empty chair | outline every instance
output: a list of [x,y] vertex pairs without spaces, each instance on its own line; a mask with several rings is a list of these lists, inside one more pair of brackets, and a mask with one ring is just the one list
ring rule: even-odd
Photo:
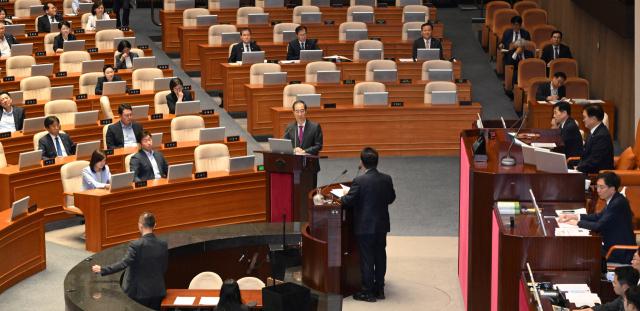
[[148,90],[153,91],[154,87],[154,78],[164,78],[163,74],[161,69],[156,68],[143,68],[141,69],[133,70],[132,79],[133,80],[132,85],[133,89],[140,89],[141,91]]
[[[424,101],[424,102],[429,104],[432,103],[432,92],[435,91],[456,91],[457,93],[457,86],[456,84],[452,82],[437,81],[435,82],[430,82],[425,86]],[[458,101],[458,95],[456,92],[456,104]]]
[[320,12],[320,11],[319,7],[315,6],[308,6],[304,5],[302,6],[296,6],[293,11],[293,15],[292,20],[293,23],[301,23],[301,17],[302,13],[309,13]]
[[90,13],[84,13],[81,18],[81,29],[86,29],[86,26],[88,22],[90,16],[92,16],[92,14]]
[[71,14],[75,14],[75,12],[73,12],[72,6],[73,0],[64,0],[63,3],[63,14],[66,15]]
[[105,119],[112,119],[114,118],[113,111],[110,104],[109,98],[106,96],[102,96],[100,99],[101,110],[102,110],[104,120]]
[[518,15],[516,10],[510,9],[500,9],[494,12],[493,20],[493,24],[491,28],[490,34],[489,47],[489,52],[490,56],[496,56],[497,44],[498,46],[497,37],[498,35],[502,35],[502,33],[498,33],[503,27],[511,24],[511,18]]
[[384,84],[377,82],[362,82],[355,85],[353,93],[353,105],[364,105],[364,93],[375,92],[386,92],[386,88]]
[[[429,61],[425,61],[422,66],[422,71],[421,80],[429,80],[429,70],[432,69],[449,69],[453,70],[453,63],[448,61],[440,60],[431,60]],[[452,75],[452,79],[453,81],[453,77]]]
[[522,12],[521,16],[523,19],[522,27],[525,29],[532,29],[536,26],[541,25],[547,25],[547,12],[544,10],[535,8],[531,8],[526,10]]
[[507,9],[511,8],[510,4],[505,1],[492,1],[487,3],[485,11],[485,23],[482,27],[482,39],[481,43],[483,47],[488,47],[489,39],[489,34],[493,25],[493,15],[496,10],[501,9]]
[[20,82],[20,88],[23,92],[23,99],[27,100],[29,99],[46,100],[50,100],[51,96],[51,85],[50,81],[48,77],[40,76],[33,77],[29,77],[24,79]]
[[106,50],[104,49],[110,50],[114,49],[114,38],[119,38],[124,37],[124,32],[120,30],[116,29],[106,29],[98,31],[95,35],[95,43],[96,47],[100,50]]
[[238,31],[235,25],[214,25],[209,28],[208,33],[208,44],[221,44],[222,42],[222,33],[229,33],[238,32]]
[[95,88],[97,84],[98,78],[103,76],[103,73],[99,72],[92,72],[90,73],[85,73],[80,76],[79,83],[79,90],[80,94],[95,95]]
[[274,26],[273,31],[273,42],[283,42],[283,31],[295,31],[295,29],[300,25],[296,23],[282,23]]
[[32,56],[12,56],[6,60],[6,76],[23,77],[31,77],[31,66],[36,64],[36,59]]
[[259,290],[265,287],[266,286],[264,282],[263,283],[260,279],[253,277],[244,277],[236,281],[238,285],[241,290]]
[[323,61],[312,62],[307,64],[305,68],[305,82],[317,82],[317,71],[336,71],[337,67],[335,63]]
[[196,26],[197,22],[197,16],[202,15],[210,15],[210,13],[208,9],[200,8],[191,8],[183,11],[183,26],[185,27],[192,26]]
[[171,137],[172,141],[180,142],[187,141],[198,141],[200,129],[205,128],[205,123],[203,118],[199,116],[182,116],[174,118],[171,122]]
[[513,8],[515,10],[519,13],[517,14],[522,17],[522,14],[525,10],[530,9],[537,9],[538,7],[537,3],[532,1],[522,1],[514,3]]
[[167,104],[166,96],[172,92],[168,90],[166,91],[161,91],[155,94],[154,97],[154,108],[155,114],[169,114],[170,112],[169,108]]
[[68,52],[63,52],[60,56],[59,60],[60,64],[60,71],[65,71],[70,73],[73,72],[82,72],[82,61],[90,61],[91,57],[89,53],[85,51],[70,51]]
[[581,78],[574,77],[565,79],[564,85],[566,89],[566,97],[568,98],[589,99],[589,82]]
[[208,0],[208,9],[219,9],[220,7],[220,0]]
[[[347,22],[353,22],[353,13],[356,12],[374,12],[374,8],[370,6],[358,5],[353,5],[355,6],[350,6],[347,11]],[[375,12],[373,20],[375,21]]]
[[315,94],[316,90],[313,85],[305,84],[291,84],[293,85],[288,85],[284,88],[283,93],[283,107],[292,107],[297,98],[297,94]]
[[194,150],[195,166],[195,171],[200,172],[220,171],[229,170],[230,156],[228,147],[225,144],[216,143],[212,144],[208,144],[199,146]]
[[48,53],[55,53],[54,49],[53,51],[54,38],[60,33],[48,33],[50,34],[46,34],[44,40],[44,44],[45,52]]
[[251,65],[250,70],[250,84],[263,84],[263,79],[264,73],[275,72],[281,72],[281,67],[279,64],[267,63],[261,63],[259,64],[255,64]]
[[[405,19],[404,14],[406,12],[424,12],[425,14],[425,18],[424,22],[428,22],[430,16],[429,7],[421,5],[408,5],[403,8],[402,19],[401,23],[405,23]],[[400,1],[401,0],[396,0],[396,2]]]
[[374,70],[393,70],[393,69],[397,70],[397,65],[394,61],[388,60],[372,60],[367,63],[366,68],[365,77],[365,81],[374,81]]
[[557,29],[553,26],[549,25],[539,25],[534,27],[530,31],[531,39],[535,44],[536,42],[536,46],[540,46],[542,42],[549,40],[550,37],[551,39],[551,33]]
[[2,144],[1,142],[0,144],[0,168],[8,167],[7,166],[6,158]]
[[[357,5],[356,2],[356,0],[350,0],[350,2],[349,6],[352,7]],[[374,6],[377,7],[377,0],[375,0]]]
[[251,14],[260,14],[264,13],[264,12],[263,8],[257,7],[242,7],[237,10],[237,14],[236,23],[238,25],[244,25],[248,24],[248,15]]
[[558,58],[549,62],[549,77],[553,77],[556,72],[563,72],[569,78],[574,77],[578,77],[578,65],[577,61],[572,59],[566,58]]
[[33,5],[43,5],[41,1],[39,0],[16,0],[14,4],[14,16],[17,17],[28,17],[30,14],[30,7]]
[[345,22],[340,24],[339,29],[339,40],[346,40],[346,31],[349,29],[367,29],[367,25],[365,23],[359,22]]
[[404,24],[402,28],[402,40],[408,40],[408,30],[411,29],[421,29],[421,25],[425,23],[421,22],[409,22]]
[[74,162],[68,163],[62,166],[60,171],[63,188],[63,208],[66,212],[82,215],[84,214],[79,208],[75,206],[73,193],[80,192],[82,187],[82,170],[91,163],[88,161],[76,161]]
[[220,289],[223,283],[222,279],[216,273],[207,271],[200,273],[193,278],[189,285],[189,289]]
[[382,51],[381,55],[381,59],[384,59],[384,45],[381,41],[371,40],[359,40],[354,44],[353,57],[354,60],[359,60],[359,54],[360,56],[359,50],[362,49],[379,49]]
[[514,92],[514,109],[519,112],[522,111],[523,99],[524,94],[524,90],[528,89],[528,84],[531,79],[539,77],[546,77],[546,66],[545,62],[539,59],[535,58],[528,58],[530,59],[525,59],[519,62],[519,68],[517,74],[517,83],[514,87],[513,94]]
[[163,9],[166,10],[175,10],[175,0],[164,0],[163,3]]
[[55,116],[60,120],[60,125],[73,124],[75,120],[75,115],[78,111],[77,106],[75,101],[71,100],[54,100],[46,103],[44,107],[44,112],[45,116]]

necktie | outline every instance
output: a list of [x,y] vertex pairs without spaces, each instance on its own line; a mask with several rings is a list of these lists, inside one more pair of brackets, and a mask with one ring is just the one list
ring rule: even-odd
[[51,22],[55,22],[55,21],[54,17],[51,17]]
[[519,60],[523,60],[523,54],[520,54],[519,58],[521,59]]
[[426,39],[428,40],[425,40],[426,44],[426,48],[429,49],[430,47],[430,40]]
[[249,52],[250,50],[249,49],[249,45],[247,44],[245,44],[245,52]]
[[583,149],[583,150],[585,149],[587,144],[589,140],[592,136],[591,131],[590,131],[585,141],[585,143]]
[[301,147],[303,132],[303,126],[299,126],[299,134],[298,136],[299,144]]
[[558,57],[559,52],[558,51],[558,47],[556,47],[554,48],[555,52],[555,56],[554,59],[557,59]]
[[62,153],[61,145],[60,144],[59,139],[57,136],[55,139],[56,143],[57,153],[58,157],[62,157],[63,154]]
[[515,37],[514,41],[517,41],[518,40],[519,32],[515,32]]
[[304,43],[301,43],[301,50],[305,50],[304,45]]

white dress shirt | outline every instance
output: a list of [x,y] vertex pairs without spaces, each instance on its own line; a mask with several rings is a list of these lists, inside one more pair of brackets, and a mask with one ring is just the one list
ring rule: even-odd
[[0,38],[0,54],[3,56],[11,56],[11,49],[7,41],[5,36],[3,36],[1,40]]
[[[58,139],[61,149],[62,155],[63,157],[68,155],[66,151],[63,143],[61,137],[60,139],[58,134]],[[56,136],[49,134],[52,139],[54,147],[56,150],[56,157],[58,154],[58,149],[56,143]]]
[[[88,20],[87,23],[85,30],[86,31],[94,31],[96,27],[97,21],[98,20],[96,15],[91,15]],[[101,20],[106,20],[110,19],[109,15],[105,13],[104,13]]]
[[10,112],[6,112],[6,110],[2,109],[2,117],[0,120],[0,133],[8,132],[12,132],[16,131],[14,118],[13,117],[13,110],[12,106],[10,107],[11,111]]
[[151,163],[154,173],[154,179],[161,179],[162,177],[162,173],[161,173],[153,155],[153,151],[152,149],[150,153],[145,150],[143,150],[146,155]]
[[430,49],[430,41],[433,39],[424,39],[423,37],[423,39],[425,43],[425,48]]
[[127,69],[131,69],[132,67],[132,61],[130,55],[125,58],[125,64]]
[[558,95],[558,89],[554,89],[553,87],[553,83],[550,83],[551,96]]
[[131,126],[126,126],[121,122],[123,132],[124,140],[124,147],[137,147],[137,143],[134,132],[132,128],[132,124],[129,125]]
[[513,60],[515,60],[520,56],[522,56],[522,60],[526,59],[524,51],[523,52],[522,54],[518,54],[514,53],[512,57]]

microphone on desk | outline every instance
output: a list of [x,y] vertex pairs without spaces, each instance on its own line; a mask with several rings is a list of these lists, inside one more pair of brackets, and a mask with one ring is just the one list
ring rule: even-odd
[[[518,134],[522,128],[527,117],[529,113],[529,109],[523,114],[521,125],[518,130],[512,138],[512,141],[509,147],[507,154],[507,156],[501,160],[501,164],[507,166],[514,166],[517,164],[516,163],[515,159],[510,157],[510,150],[517,137]],[[507,133],[508,135],[508,130]]]
[[358,177],[359,173],[362,168],[362,165],[359,165],[356,177],[354,179]]
[[346,174],[348,170],[345,169],[340,175],[325,187],[320,193],[320,194],[324,193],[325,190],[332,184],[342,176]]
[[281,137],[284,138],[292,129],[293,128],[288,128],[290,129]]
[[[518,121],[522,120],[528,112],[529,111],[528,109],[526,113],[525,111],[525,115],[524,113],[522,117],[521,117],[515,122],[514,123],[507,131],[507,134],[518,122]],[[504,127],[506,128],[506,124]],[[525,121],[521,122],[524,123],[524,122]]]

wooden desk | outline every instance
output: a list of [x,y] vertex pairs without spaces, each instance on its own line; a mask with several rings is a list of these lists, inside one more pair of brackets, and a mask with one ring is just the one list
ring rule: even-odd
[[[532,271],[532,274],[536,282],[550,282],[554,284],[592,284],[593,281],[590,277],[590,271]],[[538,311],[538,305],[528,286],[531,281],[530,276],[528,271],[523,271],[519,280],[519,301],[520,305],[528,305],[530,311]],[[543,311],[554,311],[554,310],[549,299],[540,296]],[[574,303],[569,303],[570,310],[577,310],[577,309]]]
[[[527,122],[526,127],[535,128],[550,128],[551,117],[553,113],[553,104],[549,103],[541,104],[532,99],[528,103],[522,111],[531,110]],[[604,103],[601,103],[602,108],[609,118],[609,126],[608,128],[611,135],[612,139],[615,137],[616,119],[616,108],[614,103],[610,100],[604,100]],[[585,128],[582,119],[583,108],[584,104],[572,104],[571,117],[578,121],[579,127],[582,130],[587,134],[589,130]]]
[[[247,131],[252,135],[265,135],[274,134],[270,108],[283,107],[283,94],[284,85],[270,86],[265,86],[261,84],[245,84],[245,97],[247,100]],[[428,81],[415,81],[411,84],[397,83],[384,83],[389,93],[389,102],[401,101],[407,104],[411,103],[420,104],[424,103],[424,93],[425,87]],[[353,91],[355,84],[327,84],[307,83],[316,87],[316,94],[322,94],[322,104],[329,103],[335,103],[339,105],[353,105]],[[467,81],[464,83],[458,83],[459,100],[464,101],[471,101],[471,83]]]
[[8,222],[11,212],[10,206],[1,205],[3,209],[8,208],[10,209],[0,212],[0,258],[2,258],[2,263],[0,266],[0,294],[21,281],[37,273],[46,269],[45,231],[43,217],[44,214],[42,209],[21,217],[12,222]]
[[[224,105],[226,111],[247,111],[247,101],[245,95],[245,84],[249,84],[249,80],[250,65],[240,65],[236,64],[222,63],[221,65],[223,81]],[[337,70],[343,71],[341,79],[352,79],[358,81],[365,81],[366,61],[349,62],[337,63]],[[422,63],[414,62],[402,62],[396,61],[399,79],[412,79],[414,82],[420,80],[422,75]],[[307,63],[294,63],[290,64],[281,64],[282,71],[287,73],[287,81],[305,81],[305,71]],[[457,59],[454,63],[454,77],[458,79],[462,64]]]
[[[13,16],[11,21],[15,25],[21,24],[25,24],[25,33],[38,31],[35,22],[36,18],[45,14],[43,10],[41,15],[36,16],[32,16],[18,17]],[[63,13],[63,19],[71,23],[72,23],[72,30],[77,29],[81,29],[81,22],[82,14],[78,15],[70,16],[66,16],[65,17]],[[114,19],[116,15],[112,14],[109,14],[110,19]],[[63,11],[61,8],[58,12],[62,13]],[[15,38],[19,41],[21,39]],[[85,13],[90,13],[89,11]]]
[[[183,14],[184,10],[159,10],[159,16],[162,26],[162,48],[164,52],[180,52],[180,40],[178,36],[178,27],[183,27]],[[375,20],[385,20],[389,23],[400,23],[402,19],[402,14],[403,7],[390,7],[386,8],[375,8]],[[321,20],[333,20],[336,25],[346,21],[348,6],[338,9],[331,7],[325,7],[319,8],[323,15]],[[265,8],[264,12],[269,14],[269,21],[280,21],[284,23],[290,23],[292,20],[293,9],[279,8]],[[210,15],[218,15],[218,23],[225,23],[236,24],[236,15],[237,9],[209,9]],[[430,14],[430,20],[437,20],[435,7],[429,8]],[[242,26],[237,26],[239,31]],[[305,25],[309,27],[313,25]]]
[[[15,16],[15,11],[14,7],[15,3],[16,0],[9,0],[9,2],[7,3],[2,3],[2,5],[5,9],[7,11],[7,15],[11,16]],[[55,5],[58,10],[58,12],[63,12],[63,1],[61,0],[52,0],[54,1],[50,1]]]
[[[27,37],[26,35],[22,36],[16,36],[16,40],[17,40],[22,44],[33,43],[33,51],[44,51],[44,39],[47,33],[39,33],[38,36]],[[77,40],[85,40],[85,51],[90,48],[96,48],[95,40],[95,36],[96,32],[92,31],[85,31],[85,33],[81,33],[75,34]],[[133,29],[128,31],[123,31],[125,37],[135,37]],[[76,29],[80,29],[80,22],[76,25],[72,25],[71,34]],[[25,27],[25,32],[35,31],[37,30],[26,30],[30,27],[27,24]],[[151,51],[149,48],[148,50],[145,51]]]
[[[165,311],[169,308],[187,308],[191,307],[204,308],[213,308],[217,305],[199,305],[201,297],[220,297],[220,290],[182,289],[167,289],[167,296],[162,300],[161,310]],[[257,305],[251,309],[262,309],[262,290],[240,290],[242,298],[246,303],[253,301],[257,301]],[[173,305],[177,297],[196,297],[193,306],[179,305]]]

